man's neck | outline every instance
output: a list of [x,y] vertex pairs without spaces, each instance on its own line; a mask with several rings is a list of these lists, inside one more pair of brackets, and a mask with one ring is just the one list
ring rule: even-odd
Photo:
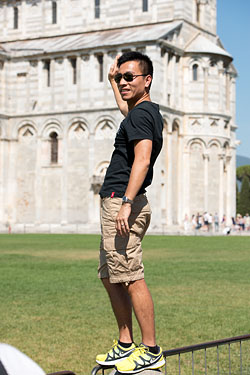
[[136,101],[129,101],[127,102],[128,106],[128,110],[130,111],[136,106],[142,102],[145,101],[151,101],[150,94],[148,93],[144,95],[138,100]]

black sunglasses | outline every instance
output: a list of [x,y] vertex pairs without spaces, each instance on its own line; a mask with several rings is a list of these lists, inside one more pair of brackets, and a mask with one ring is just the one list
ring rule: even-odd
[[126,81],[128,82],[132,82],[136,77],[141,76],[147,76],[147,74],[145,74],[135,75],[129,72],[127,72],[123,74],[119,73],[115,75],[114,79],[116,83],[120,83],[120,82],[122,78]]

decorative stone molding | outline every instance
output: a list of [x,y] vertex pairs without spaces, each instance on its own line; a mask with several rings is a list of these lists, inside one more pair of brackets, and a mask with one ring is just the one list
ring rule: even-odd
[[30,66],[34,68],[38,66],[38,61],[36,60],[30,60],[29,62]]
[[210,155],[207,153],[203,153],[203,157],[204,161],[205,159],[209,161]]
[[107,55],[113,59],[115,59],[115,57],[116,57],[118,53],[117,50],[111,50],[113,51],[108,51]]
[[83,139],[87,139],[89,136],[89,130],[87,126],[84,122],[80,121],[75,121],[71,126],[69,130],[69,139],[76,139],[80,140]]
[[18,133],[18,139],[22,141],[27,143],[31,142],[36,141],[37,138],[36,137],[37,132],[35,128],[32,125],[28,124],[19,128]]
[[61,127],[59,123],[52,120],[52,121],[47,124],[44,128],[42,134],[43,139],[48,139],[49,141],[50,134],[54,132],[57,133],[59,138],[58,139],[62,136],[62,131]]
[[85,62],[89,61],[90,59],[90,55],[88,54],[83,54],[82,56],[81,54],[81,59]]
[[116,128],[114,124],[109,120],[103,120],[97,125],[95,133],[95,138],[98,139],[113,139],[116,131]]
[[59,64],[59,65],[63,64],[64,60],[64,58],[62,57],[57,57],[56,59],[55,57],[55,62]]

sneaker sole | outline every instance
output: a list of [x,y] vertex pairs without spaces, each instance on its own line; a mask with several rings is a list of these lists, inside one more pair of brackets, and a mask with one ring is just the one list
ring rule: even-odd
[[118,370],[116,367],[116,369],[119,373],[123,373],[132,374],[138,373],[143,371],[146,370],[158,369],[164,366],[165,364],[165,360],[163,359],[162,361],[158,362],[147,367],[142,368],[137,370],[132,370],[126,371]]
[[113,367],[118,363],[122,361],[128,357],[122,357],[122,358],[115,360],[107,362],[101,361],[96,360],[97,363],[103,366],[109,366]]
[[114,365],[122,361],[128,357],[134,350],[133,348],[132,350],[128,351],[128,353],[122,357],[115,360],[109,361],[110,362],[100,361],[96,360],[97,363],[103,366],[114,366],[112,367],[116,366]]

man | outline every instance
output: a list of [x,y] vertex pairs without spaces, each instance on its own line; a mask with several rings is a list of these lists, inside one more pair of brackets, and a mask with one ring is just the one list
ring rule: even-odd
[[[99,275],[108,293],[117,322],[119,330],[119,341],[114,341],[113,347],[105,354],[98,355],[95,360],[101,365],[114,365],[120,373],[136,373],[146,369],[156,369],[162,367],[165,363],[161,348],[156,345],[155,337],[154,308],[152,299],[144,278],[141,242],[149,225],[151,212],[145,193],[145,188],[151,184],[153,175],[153,167],[162,146],[162,136],[163,122],[159,110],[159,106],[151,101],[149,93],[153,75],[153,68],[151,60],[147,56],[137,52],[125,52],[117,61],[117,73],[113,78],[109,76],[119,108],[125,116],[116,135],[113,154],[100,192],[101,200],[101,221],[102,235],[100,251]],[[142,335],[142,342],[137,348],[133,341],[132,322],[132,307],[135,313]]]

